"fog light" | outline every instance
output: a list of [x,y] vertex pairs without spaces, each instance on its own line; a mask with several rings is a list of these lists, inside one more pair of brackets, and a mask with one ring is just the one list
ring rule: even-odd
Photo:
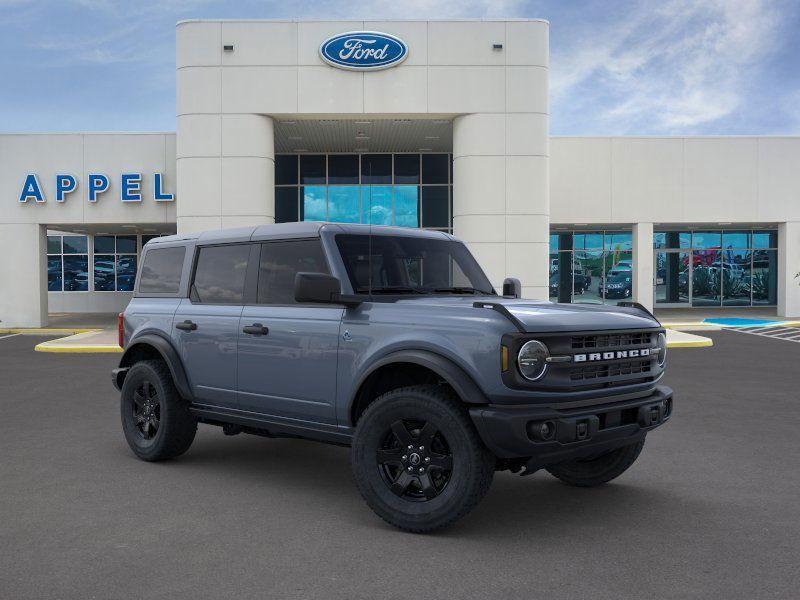
[[537,440],[544,441],[550,440],[554,437],[556,428],[554,422],[550,421],[546,421],[542,422],[533,422],[528,425],[528,431],[530,436]]

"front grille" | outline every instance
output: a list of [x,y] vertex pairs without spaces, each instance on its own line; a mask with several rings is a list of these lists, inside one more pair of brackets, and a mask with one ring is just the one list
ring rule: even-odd
[[573,336],[571,339],[571,348],[574,350],[607,348],[616,348],[626,346],[648,346],[652,342],[652,332],[633,332],[631,333],[599,334],[597,335]]
[[575,381],[596,380],[628,375],[647,375],[651,372],[652,364],[652,359],[639,360],[584,366],[570,369],[570,380]]

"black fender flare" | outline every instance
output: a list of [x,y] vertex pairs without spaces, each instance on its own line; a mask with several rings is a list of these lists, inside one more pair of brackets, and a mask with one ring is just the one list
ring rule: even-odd
[[125,350],[120,360],[118,372],[115,383],[121,388],[127,370],[133,365],[132,357],[136,355],[135,349],[147,346],[154,348],[168,366],[177,390],[184,399],[191,400],[192,395],[187,376],[180,357],[170,341],[160,335],[153,333],[145,333],[134,338]]
[[483,392],[470,375],[450,359],[431,351],[416,349],[395,351],[373,362],[358,380],[348,404],[348,414],[352,415],[353,406],[363,385],[374,372],[382,367],[394,363],[410,363],[422,366],[436,373],[451,386],[462,401],[469,404],[487,404],[488,400]]

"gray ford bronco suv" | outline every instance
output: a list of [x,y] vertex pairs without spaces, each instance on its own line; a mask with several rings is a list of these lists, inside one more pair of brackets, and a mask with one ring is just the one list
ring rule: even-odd
[[125,437],[136,456],[149,462],[173,458],[189,450],[199,423],[221,426],[225,434],[251,433],[268,437],[296,437],[350,446],[354,480],[370,508],[387,522],[408,531],[423,532],[446,526],[469,512],[487,492],[496,470],[530,474],[542,468],[569,485],[595,486],[612,480],[629,468],[641,452],[647,433],[670,419],[673,391],[658,384],[664,372],[666,349],[665,331],[650,313],[634,303],[619,307],[557,304],[519,299],[519,281],[509,278],[499,296],[465,245],[451,235],[436,231],[304,222],[172,236],[152,240],[145,246],[132,300],[120,318],[120,341],[125,351],[111,378],[121,393],[121,418]]

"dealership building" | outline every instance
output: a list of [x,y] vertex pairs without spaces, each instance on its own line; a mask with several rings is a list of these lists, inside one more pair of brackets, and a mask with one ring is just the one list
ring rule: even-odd
[[49,312],[119,312],[129,301],[141,247],[151,236],[300,220],[367,223],[436,229],[453,233],[467,243],[497,288],[508,275],[521,279],[524,297],[565,302],[613,303],[633,299],[649,307],[761,308],[783,316],[800,316],[800,287],[793,274],[800,270],[800,137],[550,137],[548,133],[548,22],[537,20],[468,20],[460,21],[188,21],[177,24],[177,132],[0,134],[0,326],[43,326]]

